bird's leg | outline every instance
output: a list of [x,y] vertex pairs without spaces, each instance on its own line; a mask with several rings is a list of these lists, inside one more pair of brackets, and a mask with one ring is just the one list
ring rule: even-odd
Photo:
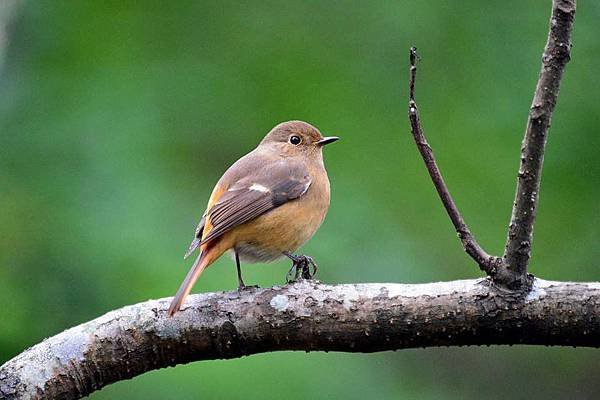
[[246,286],[243,281],[241,271],[239,256],[237,251],[235,251],[235,258],[237,270],[238,282],[238,290],[242,290],[246,288]]
[[[296,281],[300,277],[303,279],[311,279],[317,273],[318,267],[312,257],[304,255],[295,255],[289,252],[284,252],[282,253],[293,261],[293,265],[292,266],[286,275],[286,282],[290,283]],[[311,264],[313,268],[313,272],[311,274],[310,268]],[[295,278],[291,279],[292,273],[294,273],[294,277]]]
[[238,282],[238,290],[241,291],[246,289],[255,288],[259,288],[259,286],[257,285],[246,286],[242,278],[240,261],[238,252],[234,250],[237,270]]

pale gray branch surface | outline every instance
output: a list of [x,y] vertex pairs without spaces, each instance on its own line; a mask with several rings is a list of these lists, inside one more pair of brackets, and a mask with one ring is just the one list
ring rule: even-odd
[[182,311],[171,318],[166,317],[170,299],[153,300],[112,311],[101,317],[65,331],[29,349],[0,367],[0,399],[53,398],[75,399],[84,396],[113,382],[130,378],[150,370],[198,360],[233,358],[259,353],[285,350],[370,352],[420,347],[493,344],[524,344],[600,346],[600,283],[575,283],[535,280],[532,290],[526,295],[503,291],[489,285],[488,279],[421,284],[361,284],[327,285],[310,280],[282,287],[190,296]]

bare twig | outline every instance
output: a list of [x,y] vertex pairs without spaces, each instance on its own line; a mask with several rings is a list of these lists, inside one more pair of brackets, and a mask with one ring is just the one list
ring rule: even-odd
[[544,152],[548,131],[559,91],[560,82],[565,66],[570,59],[571,41],[571,36],[576,6],[576,0],[553,0],[548,37],[542,59],[542,65],[532,104],[529,113],[525,135],[521,150],[521,158],[516,192],[504,255],[504,261],[506,265],[507,279],[514,281],[517,285],[526,279],[528,265],[533,236],[533,231],[537,208]]
[[416,51],[416,47],[410,48],[410,71],[409,94],[409,104],[408,113],[413,137],[434,185],[443,204],[452,222],[465,250],[489,276],[494,276],[500,260],[496,257],[489,255],[478,243],[470,231],[451,196],[438,167],[432,150],[425,137],[421,126],[418,109],[414,96],[415,83],[416,79],[416,62],[418,57]]
[[600,346],[600,284],[535,281],[534,290],[526,296],[519,292],[499,291],[485,279],[412,285],[392,284],[371,284],[325,285],[311,280],[281,287],[190,296],[185,308],[172,318],[166,318],[170,298],[141,303],[113,311],[99,318],[63,332],[29,349],[0,367],[0,399],[41,398],[77,399],[116,381],[131,378],[147,371],[192,361],[231,358],[272,351],[294,350],[321,351],[370,352],[409,348],[457,345],[520,344]]
[[416,73],[416,49],[411,47],[410,54],[409,115],[413,136],[437,191],[453,223],[465,250],[496,283],[512,289],[527,288],[531,285],[531,279],[527,274],[538,200],[545,145],[553,111],[556,103],[563,71],[570,58],[571,36],[577,0],[553,0],[548,38],[542,59],[542,67],[530,111],[521,151],[521,159],[514,205],[504,254],[502,258],[491,256],[484,251],[474,238],[457,208],[443,180],[431,149],[423,133],[414,96]]
[[4,0],[0,2],[0,72],[3,66],[6,59],[6,51],[8,47],[9,43],[9,26],[15,18],[18,10],[21,5],[22,1],[20,0]]

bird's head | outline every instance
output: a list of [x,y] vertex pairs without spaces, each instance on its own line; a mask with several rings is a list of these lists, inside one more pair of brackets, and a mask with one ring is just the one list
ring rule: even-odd
[[328,137],[324,137],[317,128],[308,123],[301,121],[289,121],[278,124],[270,131],[261,142],[259,147],[267,151],[275,152],[285,157],[295,157],[319,160],[322,160],[322,149],[324,145],[337,141],[339,138],[334,136]]

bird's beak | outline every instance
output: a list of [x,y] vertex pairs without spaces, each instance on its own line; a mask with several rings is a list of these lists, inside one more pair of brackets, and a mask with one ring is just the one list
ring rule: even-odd
[[332,143],[340,139],[336,136],[331,136],[329,137],[325,137],[318,141],[317,144],[317,145],[322,146]]

